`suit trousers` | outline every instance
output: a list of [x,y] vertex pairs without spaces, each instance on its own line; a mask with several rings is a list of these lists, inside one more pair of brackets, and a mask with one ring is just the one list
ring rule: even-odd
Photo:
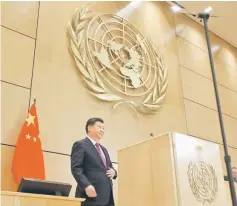
[[87,203],[83,203],[83,201],[81,205],[84,206],[114,206],[114,204],[110,203],[114,201],[113,200],[112,189],[110,192],[110,196],[109,203],[105,205],[98,205]]
[[86,204],[82,203],[82,206],[115,206],[111,204],[103,205],[98,205],[90,204]]

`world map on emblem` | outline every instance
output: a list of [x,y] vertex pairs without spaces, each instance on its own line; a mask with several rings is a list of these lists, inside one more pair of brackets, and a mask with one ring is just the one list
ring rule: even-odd
[[[156,58],[151,45],[148,39],[144,38],[140,32],[128,21],[120,17],[107,14],[102,14],[92,19],[87,28],[87,53],[90,57],[90,60],[93,66],[109,85],[113,87],[115,90],[128,95],[137,96],[144,95],[151,90],[154,86],[156,78],[154,76],[156,68]],[[134,89],[140,89],[140,92],[134,91]]]

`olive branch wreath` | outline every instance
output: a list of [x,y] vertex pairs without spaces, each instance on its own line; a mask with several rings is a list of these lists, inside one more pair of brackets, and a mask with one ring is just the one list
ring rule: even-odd
[[[216,198],[216,195],[218,191],[218,181],[213,166],[202,161],[201,161],[197,163],[202,165],[202,171],[201,168],[198,168],[198,165],[192,162],[189,163],[187,173],[188,178],[190,187],[194,196],[196,197],[197,201],[202,202],[204,205],[206,201],[210,203],[214,202]],[[200,179],[202,179],[204,175],[208,177],[208,181],[204,177],[204,181]],[[205,187],[203,189],[202,185],[203,186]]]
[[145,99],[139,105],[133,101],[127,101],[121,98],[120,96],[112,94],[108,91],[105,85],[98,74],[86,60],[85,41],[83,38],[84,36],[83,32],[85,28],[93,17],[94,16],[89,6],[83,5],[80,9],[76,9],[74,13],[68,29],[70,36],[70,42],[71,48],[75,62],[78,68],[82,75],[82,77],[91,91],[90,93],[99,99],[110,102],[115,102],[113,108],[125,103],[129,105],[132,109],[141,113],[148,114],[155,114],[157,110],[161,107],[163,102],[165,98],[168,86],[168,73],[164,63],[163,55],[159,55],[156,51],[150,39],[150,44],[155,53],[156,63],[156,68],[155,78],[159,79],[155,81],[154,90],[149,92]]

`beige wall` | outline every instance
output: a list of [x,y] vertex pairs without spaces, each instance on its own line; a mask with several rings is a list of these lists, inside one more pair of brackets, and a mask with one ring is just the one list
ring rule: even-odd
[[[183,15],[174,16],[171,12],[168,4],[164,2],[143,2],[136,8],[132,12],[128,19],[146,36],[150,36],[164,54],[165,63],[168,68],[169,77],[169,86],[165,104],[155,116],[137,116],[130,108],[123,106],[113,109],[111,104],[100,102],[89,94],[79,74],[69,50],[69,40],[67,30],[68,24],[76,8],[80,7],[84,2],[31,2],[2,2],[2,25],[1,29],[2,35],[2,75],[1,79],[2,105],[1,143],[2,153],[2,190],[16,190],[16,186],[12,179],[10,168],[13,153],[18,134],[26,116],[29,103],[36,96],[43,149],[46,167],[47,180],[58,180],[72,183],[74,187],[71,195],[74,195],[75,183],[70,173],[69,155],[73,142],[84,137],[84,126],[87,119],[92,116],[99,116],[105,119],[106,134],[102,143],[108,148],[113,160],[117,160],[116,151],[120,148],[148,138],[150,133],[158,134],[170,131],[178,132],[195,136],[222,144],[213,86],[204,34],[201,26]],[[220,49],[214,53],[217,77],[229,149],[232,156],[233,165],[237,165],[237,138],[236,134],[237,120],[237,49],[228,44],[213,34],[211,34],[211,41],[213,45],[219,45]],[[116,13],[126,6],[127,2],[97,2],[93,8],[96,12],[105,13]],[[223,169],[225,170],[224,160]]]

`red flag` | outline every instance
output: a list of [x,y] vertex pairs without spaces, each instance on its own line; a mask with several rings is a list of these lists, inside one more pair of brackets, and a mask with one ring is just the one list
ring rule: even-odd
[[43,154],[41,144],[38,121],[35,103],[31,107],[28,116],[25,121],[18,138],[12,164],[12,172],[17,183],[21,181],[22,177],[38,179],[45,180],[45,174]]

